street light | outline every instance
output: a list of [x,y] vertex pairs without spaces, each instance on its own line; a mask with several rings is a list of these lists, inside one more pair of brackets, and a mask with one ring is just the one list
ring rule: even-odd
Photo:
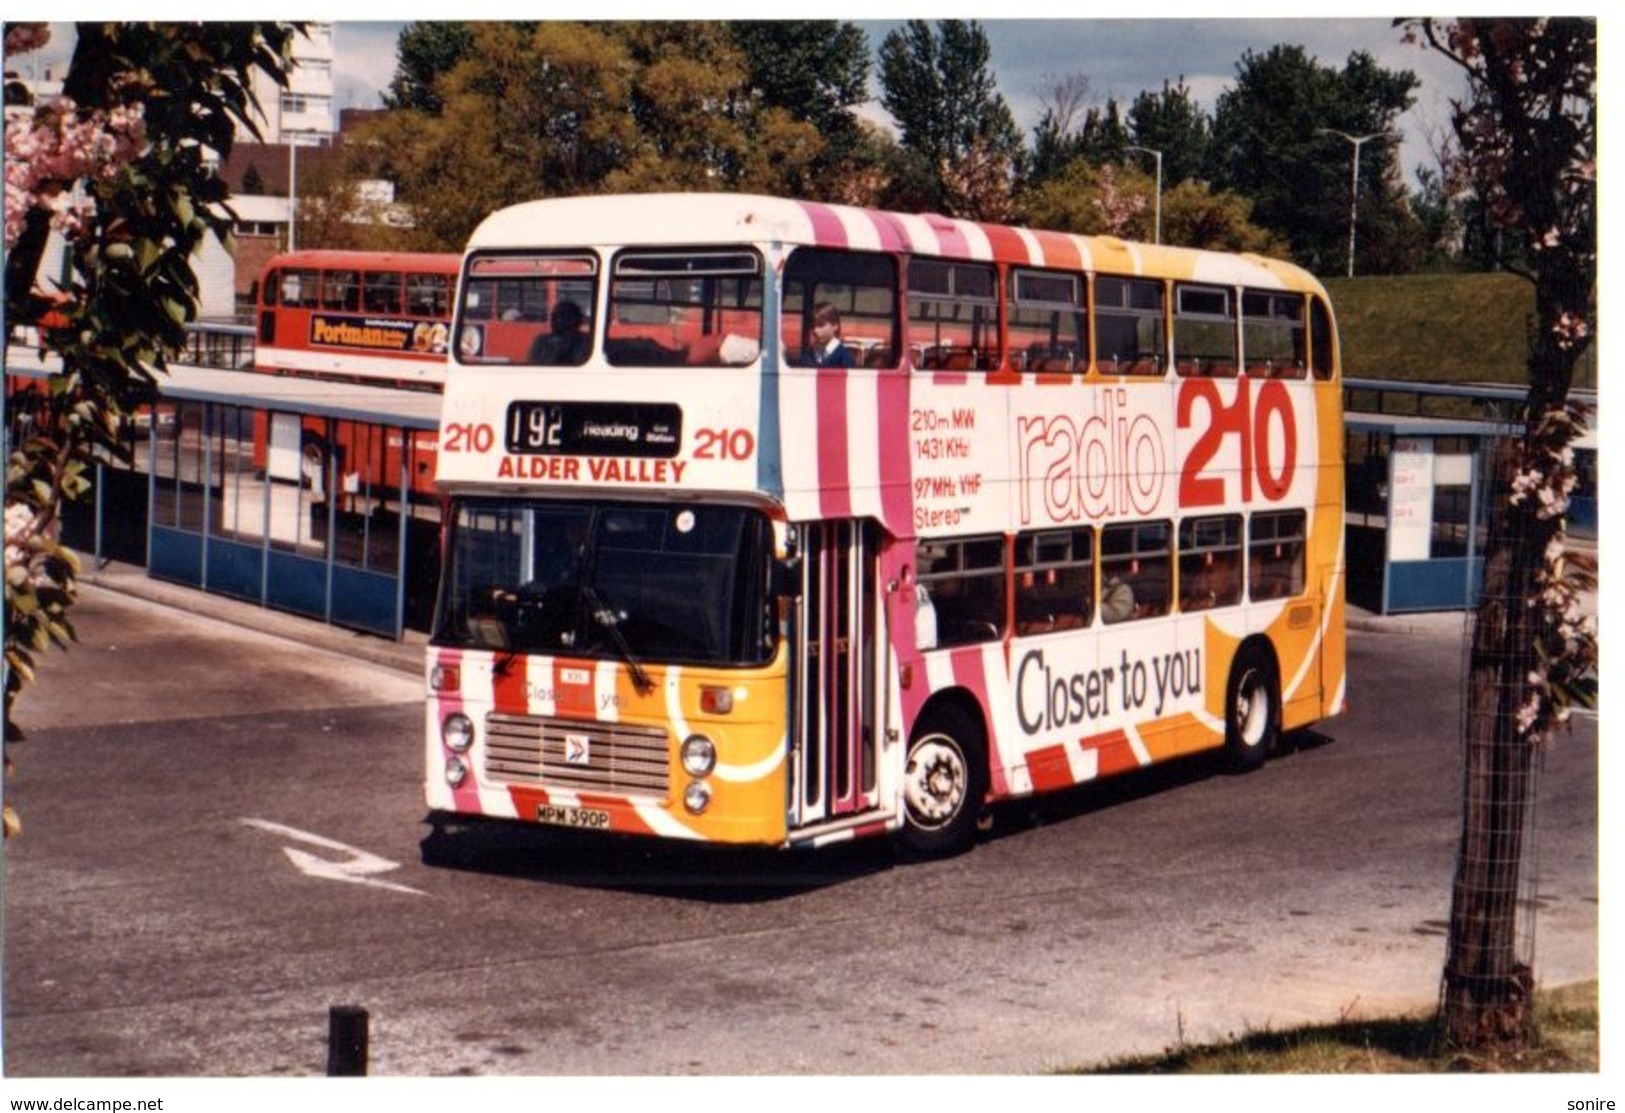
[[1349,221],[1348,277],[1355,277],[1356,212],[1358,193],[1358,172],[1360,147],[1369,140],[1395,138],[1391,133],[1385,132],[1356,136],[1334,129],[1326,128],[1319,128],[1316,133],[1339,136],[1351,144],[1351,173]]
[[289,151],[288,218],[288,251],[292,253],[296,248],[297,185],[296,187],[297,159],[296,154],[300,136],[308,133],[284,130],[283,136],[288,145]]
[[1135,151],[1145,153],[1153,156],[1155,161],[1155,172],[1156,188],[1154,205],[1155,223],[1154,243],[1160,244],[1161,227],[1160,208],[1160,197],[1162,189],[1162,151],[1136,145],[1129,145],[1124,148],[1129,151]]

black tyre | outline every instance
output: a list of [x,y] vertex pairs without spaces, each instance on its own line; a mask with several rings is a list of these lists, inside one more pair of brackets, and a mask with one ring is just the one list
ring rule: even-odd
[[922,717],[911,738],[904,773],[904,824],[898,836],[899,847],[907,856],[917,858],[941,857],[959,853],[973,846],[977,823],[986,795],[988,781],[985,734],[973,718],[957,708],[943,707]]
[[1256,645],[1242,649],[1232,667],[1226,693],[1226,751],[1231,767],[1238,771],[1251,771],[1261,766],[1276,748],[1280,738],[1281,702],[1279,678],[1273,656]]

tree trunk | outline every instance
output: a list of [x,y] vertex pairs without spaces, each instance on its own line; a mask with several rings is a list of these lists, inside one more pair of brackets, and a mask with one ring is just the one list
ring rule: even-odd
[[[1508,503],[1506,482],[1495,482],[1491,494],[1492,511],[1483,589],[1471,642],[1466,692],[1464,806],[1444,979],[1441,1033],[1448,1047],[1475,1048],[1524,1043],[1531,1029],[1533,977],[1526,955],[1519,955],[1519,907],[1528,823],[1534,798],[1538,755],[1534,739],[1518,730],[1517,717],[1534,657],[1527,601],[1546,541],[1556,531]],[[1493,474],[1504,477],[1508,468],[1498,465]]]

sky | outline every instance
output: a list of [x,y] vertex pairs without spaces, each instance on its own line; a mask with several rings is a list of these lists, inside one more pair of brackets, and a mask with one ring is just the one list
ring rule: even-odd
[[[1138,93],[1183,79],[1197,99],[1210,111],[1218,95],[1234,84],[1237,64],[1248,49],[1261,52],[1277,44],[1300,45],[1324,65],[1342,67],[1352,51],[1364,50],[1386,69],[1413,71],[1421,80],[1416,105],[1396,122],[1403,137],[1400,166],[1412,181],[1417,165],[1434,166],[1430,143],[1448,128],[1448,100],[1462,91],[1454,67],[1438,54],[1404,42],[1388,16],[1197,19],[1169,14],[1166,4],[1152,3],[1140,8],[1155,17],[1139,19],[1051,19],[1024,15],[1033,5],[1020,1],[1000,9],[1020,18],[991,18],[986,2],[959,11],[951,2],[934,6],[928,13],[885,2],[865,6],[865,14],[889,11],[926,18],[978,18],[988,35],[994,75],[1020,126],[1029,137],[1041,114],[1041,91],[1055,79],[1079,73],[1088,78],[1091,104],[1114,98],[1126,109]],[[335,15],[335,107],[377,107],[394,71],[396,42],[405,22],[368,19],[368,7],[341,0]],[[605,0],[594,8],[594,15],[692,15],[722,18],[761,16],[760,7],[714,3],[654,11]],[[872,53],[902,20],[863,20],[837,6],[821,15],[852,20],[866,32]],[[58,23],[41,59],[66,58],[72,46],[71,24]],[[474,11],[476,18],[549,15],[546,5],[506,11],[501,6]],[[886,113],[873,103],[865,113],[883,122]],[[871,84],[878,97],[878,77]]]

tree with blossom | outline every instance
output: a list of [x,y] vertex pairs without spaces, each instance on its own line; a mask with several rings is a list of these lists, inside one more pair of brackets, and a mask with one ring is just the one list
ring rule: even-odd
[[1596,213],[1596,22],[1577,18],[1504,18],[1445,22],[1428,19],[1404,22],[1407,37],[1445,55],[1467,74],[1468,96],[1453,106],[1452,124],[1460,148],[1450,176],[1468,184],[1489,221],[1520,254],[1501,262],[1533,283],[1537,308],[1531,328],[1525,428],[1508,453],[1502,485],[1494,490],[1482,592],[1469,651],[1463,820],[1443,987],[1442,1035],[1448,1044],[1465,1049],[1524,1042],[1531,1028],[1532,975],[1517,951],[1521,864],[1538,755],[1567,723],[1573,707],[1595,704],[1597,645],[1594,620],[1582,613],[1582,593],[1594,585],[1595,566],[1566,546],[1567,505],[1576,481],[1573,446],[1584,418],[1567,400],[1576,365],[1595,337],[1597,270]]
[[[156,377],[185,346],[185,327],[198,313],[198,288],[191,260],[208,234],[226,240],[232,223],[218,167],[229,153],[238,123],[256,135],[259,110],[249,84],[256,70],[285,85],[292,38],[302,27],[287,23],[80,23],[60,100],[7,114],[5,124],[5,319],[7,335],[29,336],[61,365],[24,421],[12,420],[5,507],[5,740],[9,770],[11,744],[20,737],[12,716],[17,697],[32,677],[36,654],[71,641],[77,563],[58,538],[62,504],[86,492],[96,451],[125,456],[128,450],[120,433],[126,417],[156,396]],[[43,23],[6,24],[6,58],[45,46],[50,33]],[[68,278],[58,283],[38,274],[52,232],[65,241]],[[6,836],[18,829],[10,806],[3,812]],[[7,105],[22,89],[7,84]]]

